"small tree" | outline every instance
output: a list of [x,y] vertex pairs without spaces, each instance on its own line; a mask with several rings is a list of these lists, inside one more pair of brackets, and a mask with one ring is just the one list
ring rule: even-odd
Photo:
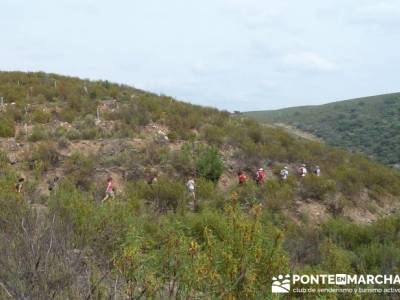
[[212,147],[211,148],[207,148],[201,151],[197,159],[196,164],[196,169],[198,174],[203,177],[214,182],[217,182],[222,174],[223,170],[223,163],[218,152],[218,148]]

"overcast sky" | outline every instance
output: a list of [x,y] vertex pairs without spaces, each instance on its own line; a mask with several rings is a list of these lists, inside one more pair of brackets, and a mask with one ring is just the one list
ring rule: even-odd
[[116,0],[112,1],[98,0],[0,0],[0,44],[0,70],[44,71],[95,79],[105,79],[172,96],[181,100],[232,110],[254,110],[323,103],[356,97],[399,91],[400,50],[400,0],[220,0]]

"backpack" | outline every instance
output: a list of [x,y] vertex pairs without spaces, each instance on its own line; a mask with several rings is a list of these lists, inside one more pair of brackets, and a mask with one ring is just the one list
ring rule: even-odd
[[299,173],[301,176],[305,176],[307,174],[307,170],[306,167],[300,167],[299,172]]
[[245,176],[247,175],[241,174],[239,177],[239,183],[241,184],[245,182],[246,182],[247,177]]
[[263,182],[265,178],[266,174],[265,176],[265,171],[258,171],[257,174],[257,179],[256,177],[257,182]]

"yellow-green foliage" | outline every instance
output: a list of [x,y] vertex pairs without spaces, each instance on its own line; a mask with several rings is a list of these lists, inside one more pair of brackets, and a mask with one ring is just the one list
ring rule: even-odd
[[[115,266],[127,280],[129,291],[134,295],[140,294],[142,286],[150,287],[143,292],[148,297],[158,295],[162,298],[166,298],[176,294],[186,297],[198,297],[203,296],[232,299],[266,298],[270,293],[270,289],[264,287],[271,285],[271,275],[287,272],[287,265],[282,248],[282,234],[274,228],[267,227],[260,222],[261,206],[253,207],[252,216],[246,216],[232,206],[227,206],[223,213],[213,213],[209,211],[205,211],[200,214],[185,217],[165,219],[158,224],[158,230],[149,232],[144,226],[132,228],[127,235],[126,243],[120,253],[114,260]],[[151,238],[161,238],[164,243],[158,244],[153,242]],[[167,283],[169,288],[162,289]]]

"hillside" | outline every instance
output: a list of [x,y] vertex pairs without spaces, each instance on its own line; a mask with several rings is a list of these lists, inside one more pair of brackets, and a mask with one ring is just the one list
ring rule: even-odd
[[311,106],[297,107],[272,111],[263,111],[247,112],[243,114],[262,122],[286,123],[296,127],[304,131],[309,132],[323,139],[331,145],[346,148],[350,150],[358,151],[374,158],[379,161],[388,165],[400,165],[400,93],[389,94],[337,102],[319,106]]
[[[0,76],[0,95],[3,99],[0,116],[0,299],[7,299],[217,299],[270,299],[272,276],[294,272],[349,273],[395,273],[400,262],[400,243],[398,237],[400,225],[400,174],[363,156],[290,135],[283,129],[267,127],[249,119],[231,116],[228,112],[189,104],[129,87],[104,81],[92,81],[43,73],[2,72]],[[310,168],[320,165],[322,173],[319,177],[311,173],[302,178],[295,173],[303,162]],[[251,179],[260,166],[267,171],[266,183],[258,187]],[[110,175],[114,183],[116,196],[102,203]],[[192,175],[196,183],[196,203],[184,185]],[[241,169],[250,177],[244,185],[237,185],[237,173]],[[280,180],[279,173],[284,166],[288,166],[289,176],[287,181]],[[15,192],[15,184],[21,176],[24,180],[22,193]],[[156,174],[159,181],[148,184]]]

